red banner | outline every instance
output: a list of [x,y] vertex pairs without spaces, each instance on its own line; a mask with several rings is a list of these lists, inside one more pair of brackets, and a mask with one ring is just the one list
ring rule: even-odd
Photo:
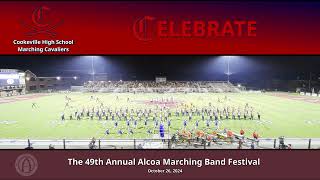
[[0,157],[2,163],[1,168],[1,179],[18,179],[28,177],[34,179],[103,179],[158,179],[162,178],[171,179],[255,179],[319,179],[318,164],[320,160],[319,151],[304,151],[300,150],[292,151],[270,151],[266,150],[262,151],[215,150],[211,151],[206,150],[184,151],[174,150],[138,151],[134,150],[82,151],[15,151],[11,150],[9,151],[2,151]]
[[320,30],[320,3],[312,2],[291,3],[287,2],[276,3],[258,2],[224,2],[146,2],[130,2],[96,1],[62,2],[58,1],[50,2],[25,1],[13,2],[0,2],[0,19],[1,23],[0,36],[0,54],[135,54],[319,54]]

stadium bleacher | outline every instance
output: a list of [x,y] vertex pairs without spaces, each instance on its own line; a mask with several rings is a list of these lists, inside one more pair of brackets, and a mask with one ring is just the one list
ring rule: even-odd
[[164,82],[146,81],[89,81],[85,82],[83,88],[75,87],[71,90],[78,90],[83,89],[84,91],[107,92],[156,92],[163,93],[182,92],[186,93],[197,92],[205,92],[203,93],[212,92],[216,93],[223,92],[240,92],[240,89],[233,85],[232,83],[224,81],[168,81]]

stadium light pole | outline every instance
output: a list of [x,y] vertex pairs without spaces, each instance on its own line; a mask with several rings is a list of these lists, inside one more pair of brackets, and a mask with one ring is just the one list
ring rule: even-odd
[[309,88],[309,92],[311,92],[311,84],[312,76],[312,72],[309,72],[309,83],[308,84]]
[[92,77],[92,81],[95,81],[95,77],[94,64],[94,56],[91,56],[91,67]]
[[228,68],[227,72],[228,78],[228,84],[229,82],[229,78],[230,74],[229,67],[229,58],[227,58],[227,67],[228,65],[227,69]]
[[230,81],[230,74],[231,76],[230,69],[230,58],[231,60],[232,56],[225,56],[227,63],[227,73],[226,71],[227,76],[227,80],[228,84]]

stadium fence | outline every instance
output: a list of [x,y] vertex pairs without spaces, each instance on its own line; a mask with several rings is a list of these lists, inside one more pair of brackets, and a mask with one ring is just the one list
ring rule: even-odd
[[[229,140],[217,140],[208,142],[200,139],[191,139],[177,142],[177,141],[170,139],[96,139],[94,146],[90,148],[89,143],[90,145],[91,140],[71,140],[67,139],[55,140],[34,140],[30,139],[26,140],[8,140],[4,139],[0,141],[0,149],[25,149],[31,147],[34,149],[48,149],[50,145],[57,149],[239,149],[239,140],[235,139],[231,141]],[[320,149],[320,138],[284,138],[283,143],[286,147],[291,144],[292,149]],[[258,141],[247,140],[243,141],[242,149],[251,149],[252,143],[254,143],[254,149],[286,149],[281,147],[281,139],[271,138],[259,138]]]

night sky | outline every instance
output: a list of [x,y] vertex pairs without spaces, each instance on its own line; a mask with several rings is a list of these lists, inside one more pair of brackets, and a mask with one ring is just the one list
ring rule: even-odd
[[[311,72],[313,80],[320,78],[320,56],[233,56],[235,57],[225,56],[164,56],[94,56],[94,67],[95,75],[106,78],[110,80],[154,80],[155,76],[166,76],[168,80],[227,80],[227,60],[229,57],[229,72],[232,73],[230,77],[231,82],[240,82],[244,83],[272,79],[288,80],[301,79],[309,79]],[[89,76],[92,71],[92,57],[88,56],[0,56],[0,68],[4,69],[8,68],[24,70],[30,70],[38,76],[77,76],[82,77]]]

